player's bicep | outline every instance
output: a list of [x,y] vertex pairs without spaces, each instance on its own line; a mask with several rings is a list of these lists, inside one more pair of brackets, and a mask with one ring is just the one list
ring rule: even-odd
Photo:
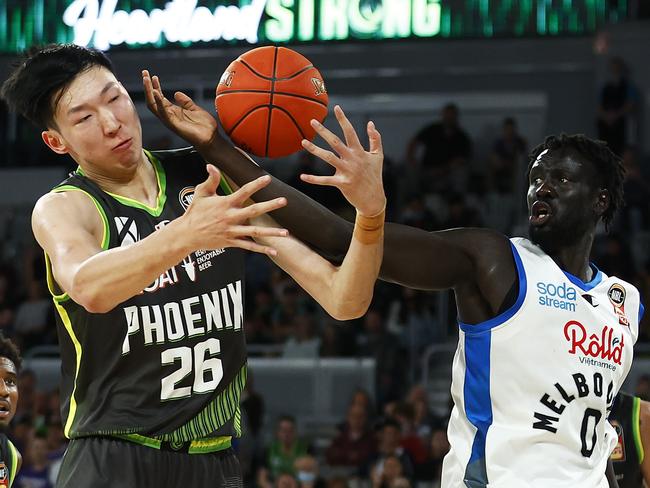
[[473,264],[470,254],[460,244],[457,239],[453,239],[455,230],[436,232],[429,232],[409,226],[391,223],[387,223],[385,229],[384,254],[380,275],[382,279],[400,284],[408,287],[427,290],[439,290],[452,288],[473,274]]
[[85,261],[102,251],[102,243],[105,231],[103,222],[96,207],[89,197],[82,193],[73,191],[64,193],[52,193],[44,196],[37,202],[32,215],[32,226],[35,237],[48,256],[52,265],[52,272],[58,284],[67,292],[71,291],[75,275]]

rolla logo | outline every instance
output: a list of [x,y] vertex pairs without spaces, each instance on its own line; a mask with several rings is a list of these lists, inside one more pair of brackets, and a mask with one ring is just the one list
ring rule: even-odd
[[614,329],[607,326],[603,326],[600,336],[596,334],[587,335],[586,327],[578,321],[573,320],[566,323],[564,329],[564,335],[566,340],[570,343],[571,347],[568,352],[573,355],[579,352],[583,354],[594,358],[612,361],[621,366],[622,353],[624,345],[624,337],[622,333],[620,337],[613,338]]

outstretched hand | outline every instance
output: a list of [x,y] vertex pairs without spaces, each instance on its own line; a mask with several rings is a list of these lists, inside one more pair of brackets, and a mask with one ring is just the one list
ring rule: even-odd
[[316,131],[329,145],[334,152],[323,149],[307,140],[302,140],[302,145],[307,151],[323,160],[335,168],[335,174],[331,176],[321,176],[302,174],[301,179],[306,182],[319,185],[334,186],[338,188],[349,202],[363,215],[372,216],[379,214],[385,207],[386,203],[382,180],[383,152],[380,132],[375,128],[373,121],[368,122],[367,129],[369,140],[369,151],[364,150],[352,125],[345,115],[342,109],[337,105],[333,110],[345,137],[345,143],[337,136],[317,121],[310,121]]
[[174,104],[164,96],[158,76],[150,76],[149,70],[142,70],[142,76],[147,107],[155,115],[170,129],[193,145],[198,147],[209,145],[216,137],[220,137],[218,130],[218,123],[212,115],[198,105],[185,93],[178,91],[174,93]]
[[287,202],[283,197],[248,205],[252,195],[269,184],[271,180],[270,176],[266,175],[249,182],[230,195],[222,196],[215,194],[222,175],[217,168],[209,163],[206,167],[208,174],[207,179],[195,187],[193,199],[182,218],[188,229],[184,234],[188,240],[188,244],[191,249],[214,249],[228,247],[236,247],[273,256],[277,253],[272,247],[258,244],[250,239],[258,237],[284,237],[288,235],[287,230],[273,227],[250,225],[250,220],[285,206]]

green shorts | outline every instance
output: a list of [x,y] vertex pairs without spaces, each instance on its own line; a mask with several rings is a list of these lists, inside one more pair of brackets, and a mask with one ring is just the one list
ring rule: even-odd
[[56,485],[57,488],[170,488],[175,487],[190,488],[243,488],[243,483],[239,462],[233,449],[229,448],[215,452],[189,454],[188,449],[176,450],[164,445],[158,448],[150,447],[125,440],[108,437],[89,437],[71,440],[63,458]]

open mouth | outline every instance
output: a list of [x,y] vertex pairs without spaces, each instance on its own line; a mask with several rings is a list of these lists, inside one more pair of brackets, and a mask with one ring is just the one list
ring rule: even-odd
[[552,214],[551,208],[549,204],[538,200],[534,202],[531,208],[531,213],[529,218],[529,222],[533,225],[540,226],[546,223]]
[[0,417],[4,417],[10,414],[11,409],[10,408],[10,404],[6,403],[7,402],[4,402],[0,403]]

